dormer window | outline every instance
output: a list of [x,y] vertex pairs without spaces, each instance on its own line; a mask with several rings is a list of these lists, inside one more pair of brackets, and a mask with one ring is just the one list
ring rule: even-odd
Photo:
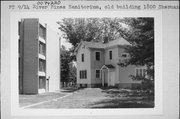
[[98,51],[94,53],[96,54],[95,55],[96,61],[100,61],[100,52]]

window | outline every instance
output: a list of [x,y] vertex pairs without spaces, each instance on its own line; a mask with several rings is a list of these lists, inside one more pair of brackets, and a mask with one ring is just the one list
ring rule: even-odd
[[95,55],[96,61],[100,61],[100,52],[95,52]]
[[100,78],[100,70],[96,70],[96,78]]
[[128,57],[128,53],[121,53],[121,57],[126,58]]
[[109,58],[111,61],[112,57],[112,51],[109,51]]
[[39,60],[39,71],[45,72],[46,70],[46,65],[45,61],[41,60]]
[[39,89],[44,89],[46,86],[46,82],[45,77],[39,77]]
[[39,36],[45,40],[46,38],[46,28],[44,28],[40,23],[39,28]]
[[45,45],[41,43],[39,43],[39,53],[45,56],[46,52],[45,54]]
[[80,79],[86,79],[87,77],[87,70],[80,70]]
[[84,62],[84,54],[82,54],[81,59],[82,57],[82,62]]
[[136,68],[135,74],[136,76],[140,76],[144,77],[146,74],[146,69],[144,68]]

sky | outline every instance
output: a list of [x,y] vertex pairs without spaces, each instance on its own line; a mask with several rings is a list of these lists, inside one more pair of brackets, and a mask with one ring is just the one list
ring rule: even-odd
[[62,33],[59,29],[58,30],[59,26],[56,22],[62,20],[60,19],[52,19],[40,18],[40,21],[44,21],[42,22],[45,23],[54,31],[59,34],[59,37],[61,37],[61,45],[63,45],[68,49],[72,47],[72,46],[67,40],[62,37],[63,33],[63,31]]

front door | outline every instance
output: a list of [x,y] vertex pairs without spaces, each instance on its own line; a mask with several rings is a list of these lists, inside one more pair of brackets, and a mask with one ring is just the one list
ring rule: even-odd
[[102,72],[102,86],[107,86],[108,84],[108,70],[107,69],[103,69]]

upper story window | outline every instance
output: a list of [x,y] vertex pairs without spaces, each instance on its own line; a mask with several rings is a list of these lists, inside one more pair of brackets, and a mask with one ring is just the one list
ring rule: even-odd
[[96,61],[100,61],[100,52],[95,52],[95,55]]
[[39,43],[39,53],[45,56],[46,52],[45,44]]
[[96,78],[100,78],[100,70],[96,70]]
[[40,23],[39,26],[39,36],[45,40],[46,38],[46,28],[44,28]]
[[146,69],[144,68],[136,68],[135,71],[135,76],[139,76],[144,77],[146,74]]
[[124,58],[128,58],[129,54],[128,56],[128,53],[121,53],[121,57]]
[[39,60],[39,71],[45,72],[46,70],[46,62],[42,60]]
[[81,59],[83,63],[84,61],[84,54],[81,54]]
[[112,51],[109,51],[109,58],[111,61],[112,57]]

